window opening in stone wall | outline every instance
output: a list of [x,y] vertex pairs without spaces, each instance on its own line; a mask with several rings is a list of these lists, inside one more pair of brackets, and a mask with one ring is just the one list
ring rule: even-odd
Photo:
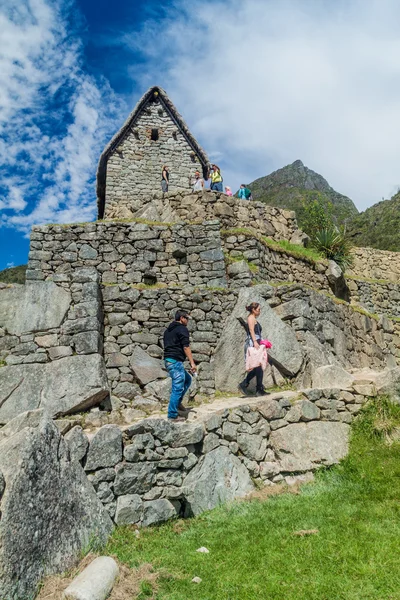
[[194,152],[191,152],[190,155],[191,160],[194,164],[196,157],[196,156]]
[[153,128],[151,131],[151,138],[153,141],[157,141],[159,138],[159,130],[157,128]]
[[148,272],[143,275],[143,283],[146,285],[155,285],[157,282],[157,278],[155,274],[153,273]]

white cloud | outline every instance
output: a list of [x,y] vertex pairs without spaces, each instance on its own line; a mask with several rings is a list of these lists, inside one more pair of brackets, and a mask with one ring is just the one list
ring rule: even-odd
[[0,99],[0,160],[5,174],[0,180],[0,225],[12,227],[26,231],[34,223],[92,220],[96,213],[96,202],[94,184],[97,160],[107,138],[113,134],[121,105],[105,80],[97,79],[85,72],[83,65],[83,51],[78,32],[74,30],[70,11],[75,8],[70,0],[22,0],[17,4],[12,0],[4,0],[0,9],[0,70],[1,74]]
[[339,0],[335,3],[318,0],[230,0],[193,2],[177,0],[167,20],[147,22],[141,36],[125,36],[123,42],[146,53],[149,63],[145,73],[133,71],[133,76],[145,86],[161,82],[205,148],[213,150],[213,155],[222,154],[226,182],[235,187],[300,158],[308,166],[324,175],[335,189],[352,197],[360,210],[394,193],[400,181],[398,162],[400,139],[397,133],[400,127],[400,4],[394,0]]

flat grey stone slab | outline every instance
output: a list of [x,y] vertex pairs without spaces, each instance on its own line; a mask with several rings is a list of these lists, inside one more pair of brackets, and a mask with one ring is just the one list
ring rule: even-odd
[[2,290],[0,296],[0,327],[4,328],[11,334],[19,335],[24,332],[45,331],[49,329],[60,327],[70,306],[71,300],[70,292],[50,281],[42,282],[29,282],[24,285],[7,288]]
[[99,354],[66,357],[57,361],[41,364],[31,364],[0,367],[0,424],[6,423],[19,414],[31,410],[42,408],[52,417],[56,417],[87,409],[101,402],[107,395],[109,391],[104,360]]

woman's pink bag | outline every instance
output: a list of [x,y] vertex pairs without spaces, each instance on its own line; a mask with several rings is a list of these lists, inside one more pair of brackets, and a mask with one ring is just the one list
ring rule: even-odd
[[248,372],[260,366],[261,366],[263,371],[266,369],[268,362],[268,357],[265,345],[261,345],[260,342],[260,346],[257,350],[255,347],[248,347],[246,355],[246,372]]
[[259,341],[259,344],[265,346],[265,348],[269,349],[272,348],[272,343],[267,339],[263,339]]

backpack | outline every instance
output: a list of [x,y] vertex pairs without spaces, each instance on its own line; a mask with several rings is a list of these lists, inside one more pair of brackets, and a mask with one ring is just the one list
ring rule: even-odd
[[246,200],[248,200],[251,196],[252,194],[250,189],[246,187],[244,190],[244,192]]

